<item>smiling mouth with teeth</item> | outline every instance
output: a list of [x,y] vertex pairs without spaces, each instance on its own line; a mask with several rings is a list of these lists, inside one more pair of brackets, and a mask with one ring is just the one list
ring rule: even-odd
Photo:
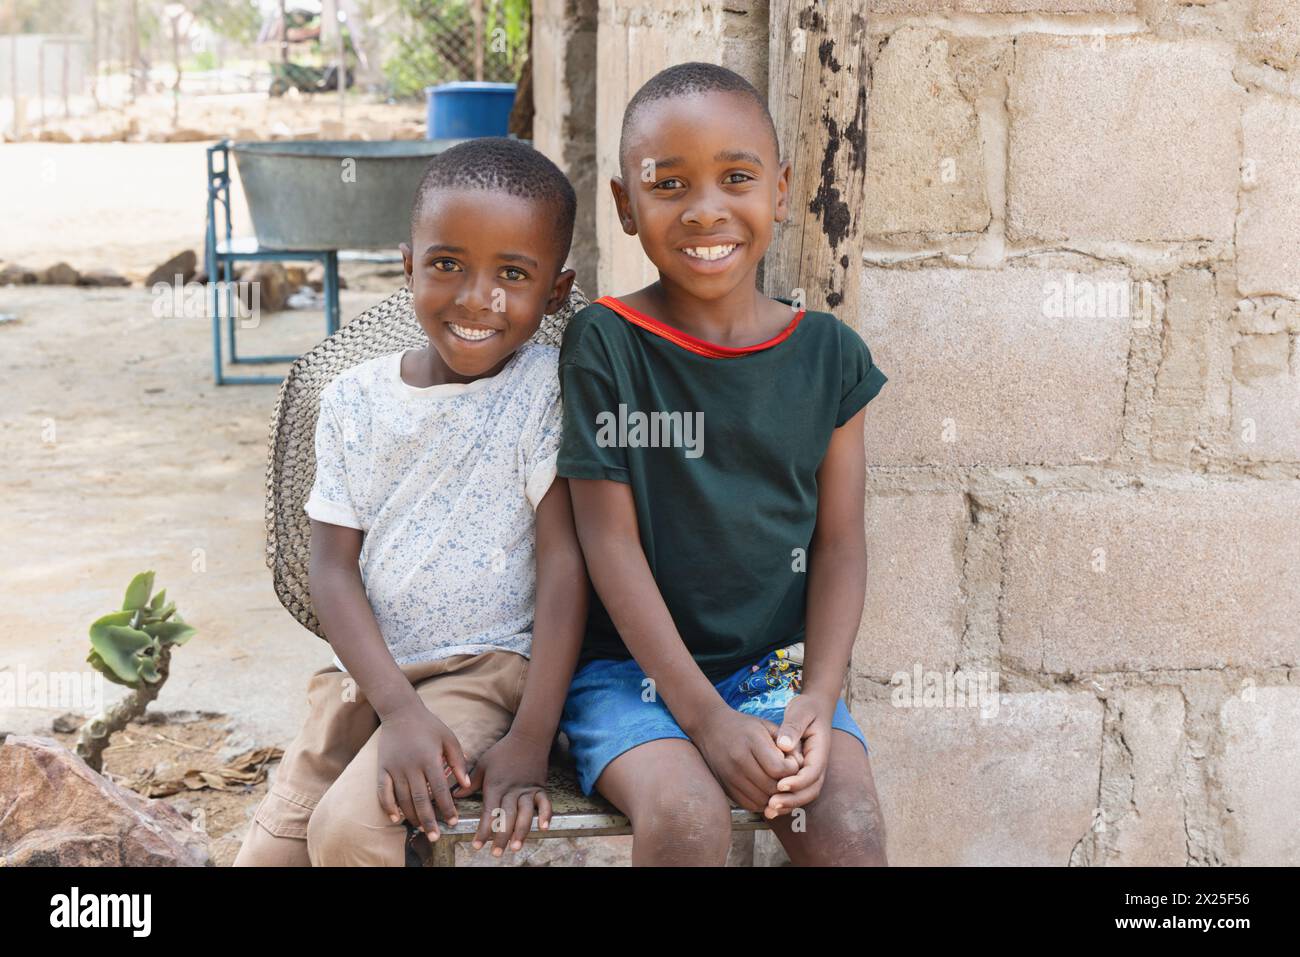
[[488,338],[496,334],[498,330],[488,329],[476,329],[448,322],[447,325],[458,338],[470,341],[480,341]]
[[720,259],[726,257],[736,248],[736,244],[729,244],[705,247],[690,247],[681,249],[685,254],[693,258],[709,261]]

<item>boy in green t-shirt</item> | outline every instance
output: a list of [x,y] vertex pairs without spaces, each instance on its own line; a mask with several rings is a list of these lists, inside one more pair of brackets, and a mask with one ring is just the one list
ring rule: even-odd
[[711,64],[688,63],[660,72],[636,93],[623,115],[619,176],[610,182],[625,233],[638,236],[661,278],[633,294],[598,299],[570,321],[559,360],[565,424],[557,471],[569,480],[577,528],[594,589],[582,655],[560,722],[575,755],[584,792],[597,789],[630,817],[634,830],[634,863],[723,863],[730,842],[730,799],[743,808],[764,812],[795,864],[885,864],[884,830],[863,735],[839,697],[864,603],[866,577],[864,407],[887,381],[859,336],[833,316],[767,298],[756,289],[756,271],[778,222],[786,218],[790,176],[765,101],[741,76]]

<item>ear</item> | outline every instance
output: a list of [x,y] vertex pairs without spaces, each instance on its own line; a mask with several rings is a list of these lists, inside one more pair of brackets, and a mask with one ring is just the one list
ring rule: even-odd
[[788,204],[792,166],[788,159],[782,163],[777,175],[776,186],[778,195],[774,218],[774,222],[783,222],[788,218],[789,212],[789,204]]
[[412,250],[408,243],[403,242],[399,245],[399,249],[402,255],[406,289],[411,289],[413,265]]
[[554,314],[561,308],[569,296],[576,277],[576,272],[570,268],[561,272],[558,276],[543,311],[548,315]]
[[615,176],[610,179],[610,186],[619,220],[625,234],[633,237],[637,232],[636,223],[631,211],[631,199],[621,177]]

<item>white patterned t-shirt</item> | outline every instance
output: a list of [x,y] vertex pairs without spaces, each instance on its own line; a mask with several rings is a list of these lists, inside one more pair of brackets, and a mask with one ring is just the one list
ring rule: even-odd
[[553,482],[561,427],[556,347],[526,342],[497,375],[462,384],[452,383],[416,389],[400,379],[401,352],[372,359],[344,372],[323,390],[316,434],[316,476],[305,510],[312,519],[364,531],[359,563],[366,593],[384,639],[399,666],[499,649],[529,656],[535,597],[535,509]]

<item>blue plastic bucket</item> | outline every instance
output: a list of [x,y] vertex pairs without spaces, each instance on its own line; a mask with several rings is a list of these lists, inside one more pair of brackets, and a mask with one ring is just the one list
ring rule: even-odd
[[427,107],[426,139],[458,139],[487,136],[508,136],[508,122],[516,91],[516,84],[461,81],[426,87]]

